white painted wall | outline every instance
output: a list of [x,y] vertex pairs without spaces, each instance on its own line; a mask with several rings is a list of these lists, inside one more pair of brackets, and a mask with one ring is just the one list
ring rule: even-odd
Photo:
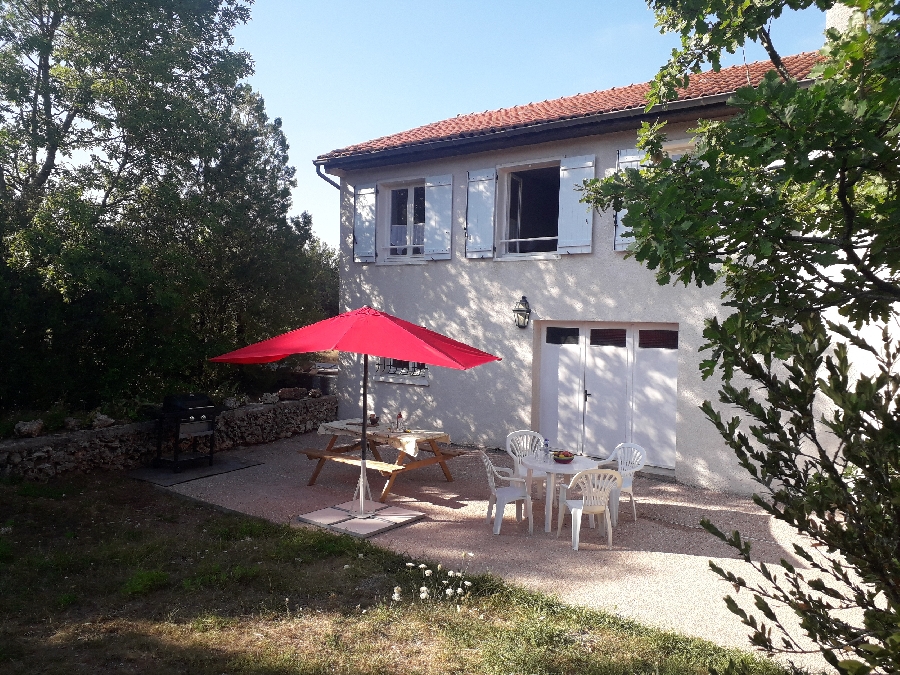
[[[508,432],[530,427],[537,418],[540,364],[536,360],[538,326],[545,321],[653,322],[679,324],[679,350],[676,477],[681,482],[739,493],[749,493],[754,489],[719,436],[697,407],[706,399],[717,401],[716,382],[702,380],[698,368],[704,318],[724,315],[716,289],[658,286],[652,273],[613,250],[613,213],[593,214],[593,253],[565,256],[558,260],[520,260],[466,259],[464,234],[468,171],[550,157],[596,155],[598,177],[616,164],[616,150],[635,146],[635,131],[631,131],[353,173],[343,176],[340,253],[342,312],[368,304],[503,357],[501,361],[463,372],[431,367],[429,387],[370,381],[370,410],[393,417],[400,410],[412,426],[443,428],[455,442],[503,447]],[[396,181],[441,174],[453,175],[452,259],[419,265],[380,265],[352,263],[353,195],[347,186]],[[341,355],[340,416],[360,416],[362,357]],[[526,330],[515,328],[511,308],[525,294],[532,308],[532,322]],[[390,193],[383,190],[378,199],[387,201]]]

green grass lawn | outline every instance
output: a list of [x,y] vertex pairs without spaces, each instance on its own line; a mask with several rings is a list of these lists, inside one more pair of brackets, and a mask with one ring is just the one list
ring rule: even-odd
[[[0,673],[182,673],[218,675],[222,673],[623,673],[706,673],[710,667],[723,668],[730,656],[746,663],[751,674],[783,673],[775,664],[699,640],[653,629],[597,611],[567,606],[553,599],[512,587],[495,578],[465,574],[466,560],[446,561],[441,569],[431,561],[410,560],[360,540],[223,513],[112,473],[45,484],[0,483]],[[391,599],[399,585],[400,600]]]

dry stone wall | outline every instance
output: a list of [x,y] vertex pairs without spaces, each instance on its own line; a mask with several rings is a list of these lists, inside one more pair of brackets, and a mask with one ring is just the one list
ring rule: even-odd
[[[100,470],[125,470],[149,463],[156,454],[157,434],[155,422],[145,422],[94,430],[85,430],[0,442],[0,476],[44,480],[54,476],[73,472],[82,473]],[[338,400],[335,396],[280,401],[273,404],[256,404],[222,412],[216,420],[216,451],[238,446],[264,443],[317,429],[321,423],[337,419]],[[166,442],[170,448],[173,438]]]

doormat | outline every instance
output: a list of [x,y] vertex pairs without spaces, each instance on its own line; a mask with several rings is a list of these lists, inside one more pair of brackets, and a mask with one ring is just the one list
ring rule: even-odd
[[254,462],[236,457],[226,457],[214,456],[213,465],[207,465],[186,467],[179,473],[174,473],[170,467],[162,467],[158,468],[144,467],[128,472],[128,476],[137,480],[149,482],[162,487],[168,487],[178,484],[229,472],[235,471],[262,464],[262,462]]
[[357,500],[299,515],[296,520],[300,523],[312,524],[326,529],[360,538],[366,538],[408,524],[424,517],[424,513],[387,505],[366,499],[365,506],[366,512],[374,515],[360,519],[351,512],[358,504]]

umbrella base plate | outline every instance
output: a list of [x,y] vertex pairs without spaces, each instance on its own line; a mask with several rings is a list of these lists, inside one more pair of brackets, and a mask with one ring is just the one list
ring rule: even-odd
[[[398,507],[389,506],[376,502],[367,501],[365,505],[367,511],[362,518],[352,512],[353,507],[358,509],[358,502],[347,502],[339,505],[300,515],[293,524],[311,524],[360,538],[366,538],[416,521],[424,517],[424,513]],[[368,511],[371,505],[373,512]]]

